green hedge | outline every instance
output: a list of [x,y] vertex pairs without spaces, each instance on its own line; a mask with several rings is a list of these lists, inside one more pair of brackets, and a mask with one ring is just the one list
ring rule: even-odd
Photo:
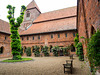
[[61,47],[62,51],[63,49],[63,54],[66,56],[70,54],[68,51],[69,49],[69,47]]
[[58,56],[58,51],[60,50],[59,46],[56,46],[52,48],[53,54],[54,56]]
[[29,46],[26,50],[26,54],[27,56],[31,56],[31,48]]
[[46,47],[45,45],[42,50],[42,51],[44,54],[44,56],[49,56],[48,49],[47,45]]
[[39,58],[40,54],[39,48],[40,50],[39,46],[34,46],[35,52],[34,53],[37,58],[38,56]]

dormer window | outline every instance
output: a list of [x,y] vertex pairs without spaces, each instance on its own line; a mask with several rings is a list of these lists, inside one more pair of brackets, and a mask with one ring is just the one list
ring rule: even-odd
[[26,20],[30,20],[30,12],[28,10],[26,13]]
[[30,17],[30,12],[28,10],[26,13],[26,17]]
[[26,16],[26,17],[30,17],[30,13],[28,12]]

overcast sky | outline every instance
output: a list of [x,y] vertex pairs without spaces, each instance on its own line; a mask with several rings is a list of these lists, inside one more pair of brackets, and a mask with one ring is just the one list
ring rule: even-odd
[[[41,12],[43,13],[51,11],[65,8],[75,6],[77,5],[77,0],[35,0],[35,1],[37,4]],[[7,16],[6,18],[8,10],[6,8],[7,5],[9,4],[16,7],[15,12],[15,18],[19,16],[20,12],[21,5],[23,5],[27,6],[32,0],[0,0],[0,19],[7,21],[8,21]]]

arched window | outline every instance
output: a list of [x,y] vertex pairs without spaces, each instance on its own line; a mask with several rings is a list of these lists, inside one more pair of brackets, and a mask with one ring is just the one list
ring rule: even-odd
[[50,45],[50,52],[52,52],[52,45]]
[[34,54],[35,51],[34,46],[32,46],[32,51]]
[[24,54],[26,51],[26,46],[24,46]]
[[3,53],[4,47],[1,47],[0,50],[0,54],[2,54]]
[[75,48],[73,44],[71,44],[71,52],[75,52]]
[[92,25],[91,30],[91,35],[95,34],[96,32],[96,31]]
[[41,52],[43,50],[43,46],[41,44],[40,49],[41,47]]

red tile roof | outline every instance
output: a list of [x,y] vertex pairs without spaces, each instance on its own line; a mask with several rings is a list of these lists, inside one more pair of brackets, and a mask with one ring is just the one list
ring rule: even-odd
[[[43,13],[39,15],[39,17],[33,22],[33,25],[28,30],[25,30],[25,31],[21,32],[21,35],[28,35],[29,34],[47,33],[47,32],[64,31],[64,30],[73,30],[74,29],[75,30],[76,29],[76,17],[70,17],[70,16],[75,16],[76,15],[76,10],[78,9],[76,7],[65,8],[66,9],[56,10],[57,11],[47,12],[47,13]],[[70,17],[70,18],[63,18],[63,17]],[[52,19],[56,19],[56,20],[52,20]],[[38,22],[41,22],[41,23],[38,23]],[[50,21],[51,19],[52,21]],[[43,22],[44,20],[45,22]],[[46,21],[49,20],[49,21]],[[58,19],[58,18],[60,18]],[[62,18],[62,19],[61,18]],[[42,22],[41,21],[42,21]]]
[[[10,24],[7,22],[0,19],[0,32],[7,33],[7,34],[11,34],[10,29]],[[22,31],[22,29],[20,27],[18,31],[20,34]]]
[[65,17],[76,15],[77,11],[77,7],[75,6],[76,7],[72,7],[58,10],[44,13],[40,14],[34,22],[38,22],[48,20],[60,18]]
[[32,0],[32,2],[27,5],[27,9],[33,8],[36,7],[40,12],[39,8],[34,0]]
[[10,34],[10,27],[9,23],[0,19],[0,32],[2,32]]
[[42,33],[53,32],[60,31],[71,30],[75,30],[76,28],[76,17],[72,17],[74,18],[69,18],[57,20],[45,22],[33,24],[28,30],[22,32],[21,35],[35,34]]

